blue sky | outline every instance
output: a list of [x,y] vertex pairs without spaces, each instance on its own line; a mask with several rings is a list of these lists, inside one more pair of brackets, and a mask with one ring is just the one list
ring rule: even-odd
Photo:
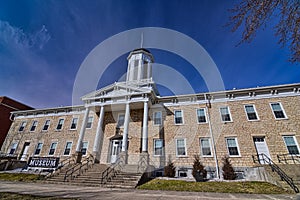
[[[300,82],[300,65],[288,63],[289,53],[287,48],[281,48],[277,43],[278,39],[274,37],[272,26],[268,25],[264,30],[259,30],[253,42],[236,46],[241,39],[241,31],[232,34],[229,28],[224,26],[228,21],[229,14],[228,9],[232,8],[235,1],[211,0],[130,0],[126,1],[122,0],[47,0],[43,1],[37,0],[0,0],[0,95],[10,97],[36,108],[72,105],[72,90],[77,71],[85,58],[93,48],[106,39],[116,34],[130,29],[142,27],[160,27],[175,30],[185,34],[195,40],[204,47],[216,64],[220,72],[226,89],[251,87],[295,83]],[[190,83],[196,92],[206,92],[207,88],[202,78],[187,61],[172,53],[160,50],[151,49],[156,62],[170,66],[179,71]],[[105,74],[100,80],[99,87],[105,86],[119,79],[127,71],[126,54],[121,56],[110,65]],[[163,86],[161,90],[161,95],[167,95],[171,93]]]

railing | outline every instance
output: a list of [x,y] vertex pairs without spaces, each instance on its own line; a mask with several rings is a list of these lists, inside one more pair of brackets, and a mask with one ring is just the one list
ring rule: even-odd
[[0,153],[0,159],[17,159],[18,158],[18,154],[12,154],[1,152]]
[[262,164],[268,164],[271,168],[274,173],[274,171],[280,176],[281,180],[282,180],[286,181],[291,188],[297,193],[299,193],[299,189],[297,187],[293,182],[292,178],[290,177],[277,165],[267,156],[264,154],[258,154],[255,156],[256,155],[252,155],[253,161]]
[[113,176],[114,178],[118,172],[123,168],[124,164],[123,159],[122,161],[121,157],[118,157],[118,158],[114,164],[110,166],[105,170],[102,172],[101,179],[101,184],[103,184],[107,183],[107,182],[112,180]]
[[46,171],[49,172],[43,175],[48,178],[52,176],[55,171],[55,175],[56,173],[57,175],[64,166],[68,166],[72,164],[73,163],[75,163],[75,158],[76,157],[72,156],[70,157],[69,157],[65,159],[60,162],[59,163],[56,169],[42,170],[40,171],[40,175],[44,172]]
[[292,161],[295,165],[296,163],[300,164],[300,155],[292,154],[279,154],[281,155],[277,155],[277,158],[279,163],[284,161],[287,165],[288,163],[288,161]]
[[91,155],[90,154],[87,158],[80,163],[75,164],[72,168],[69,169],[65,172],[64,181],[68,180],[69,176],[72,180],[76,177],[80,175],[84,172],[90,167],[93,165],[94,161],[94,157]]

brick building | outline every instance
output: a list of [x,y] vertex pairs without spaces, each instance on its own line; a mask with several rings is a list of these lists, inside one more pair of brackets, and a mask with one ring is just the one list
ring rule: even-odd
[[33,108],[9,98],[5,96],[0,96],[0,147],[1,147],[3,143],[11,125],[12,121],[10,117],[11,117],[11,112],[13,111],[26,110],[33,109]]
[[26,161],[30,157],[38,156],[43,157],[58,157],[62,159],[75,156],[80,160],[81,156],[93,155],[96,162],[109,164],[121,161],[130,165],[149,165],[154,167],[157,175],[161,174],[165,165],[169,160],[175,163],[177,176],[191,176],[191,172],[194,155],[200,155],[201,161],[207,167],[210,177],[220,176],[218,169],[221,165],[221,159],[225,154],[229,156],[235,169],[244,177],[251,176],[252,170],[256,165],[251,156],[263,153],[277,163],[277,157],[281,155],[299,155],[300,127],[300,84],[294,84],[264,87],[176,96],[160,97],[154,81],[152,79],[151,64],[153,60],[152,54],[148,50],[138,49],[131,52],[128,57],[128,65],[127,78],[125,82],[118,82],[86,95],[81,98],[85,105],[72,107],[49,108],[25,111],[13,111],[14,120],[1,151],[19,155],[19,159]]

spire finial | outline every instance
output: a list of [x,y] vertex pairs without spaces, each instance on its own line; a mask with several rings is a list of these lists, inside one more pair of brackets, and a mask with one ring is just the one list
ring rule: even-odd
[[141,44],[140,48],[143,48],[143,38],[144,40],[143,35],[143,31],[141,34],[141,42],[140,46]]

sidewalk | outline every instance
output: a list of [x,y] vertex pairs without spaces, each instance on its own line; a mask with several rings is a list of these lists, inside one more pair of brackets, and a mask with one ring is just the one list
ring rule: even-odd
[[206,200],[229,199],[243,200],[256,199],[263,199],[270,200],[268,199],[276,200],[274,199],[283,200],[300,200],[300,195],[274,195],[252,194],[236,194],[214,193],[183,192],[171,191],[159,191],[137,190],[112,189],[108,188],[75,186],[73,185],[55,184],[35,183],[17,182],[0,181],[0,192],[10,192],[24,194],[28,194],[42,196],[46,196],[66,198],[74,198],[94,200],[101,199],[101,200],[112,199],[149,200],[158,199],[162,200],[166,199],[179,200],[188,200],[197,199]]

